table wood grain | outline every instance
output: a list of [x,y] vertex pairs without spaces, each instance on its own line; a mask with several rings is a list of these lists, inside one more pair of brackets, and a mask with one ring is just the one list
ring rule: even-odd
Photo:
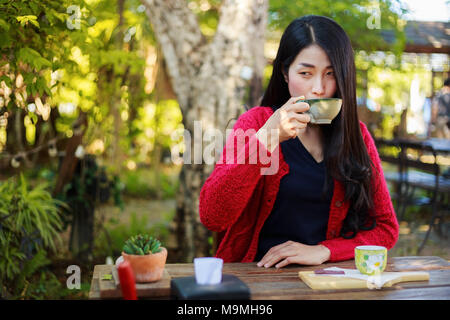
[[[299,279],[298,272],[330,267],[334,266],[344,268],[355,268],[354,260],[350,260],[336,263],[326,263],[319,266],[306,266],[292,265],[280,269],[259,267],[254,263],[225,263],[223,267],[223,273],[238,276],[250,288],[252,300],[290,300],[294,299],[305,300],[397,300],[410,299],[433,300],[450,300],[450,262],[441,258],[433,256],[409,256],[407,257],[394,257],[388,258],[386,271],[427,271],[430,275],[429,281],[404,282],[396,284],[389,288],[384,288],[380,290],[360,289],[316,290],[311,289]],[[178,264],[167,264],[166,268],[171,278],[184,277],[194,275],[194,268],[192,263],[182,263]],[[89,295],[89,299],[100,299],[99,272],[101,266],[95,266]],[[169,299],[169,295],[161,298]]]

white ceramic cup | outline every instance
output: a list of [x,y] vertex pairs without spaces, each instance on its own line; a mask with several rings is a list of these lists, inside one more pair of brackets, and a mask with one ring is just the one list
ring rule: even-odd
[[342,105],[342,99],[336,98],[318,98],[320,99],[315,99],[299,100],[299,101],[308,103],[310,105],[310,109],[304,113],[311,115],[311,123],[320,124],[330,124],[332,121],[338,114],[341,109]]
[[223,259],[219,258],[211,257],[200,257],[194,259],[194,265],[195,277],[197,284],[204,285],[211,285],[220,283],[222,279],[222,275]]

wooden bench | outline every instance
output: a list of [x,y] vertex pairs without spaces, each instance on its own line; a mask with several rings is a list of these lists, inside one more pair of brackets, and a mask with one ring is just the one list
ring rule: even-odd
[[[450,178],[441,174],[441,167],[437,161],[437,156],[439,152],[444,153],[450,152],[450,140],[447,144],[439,140],[439,146],[434,143],[430,143],[426,140],[422,141],[417,141],[405,139],[395,139],[391,140],[375,139],[376,145],[382,161],[396,165],[396,172],[385,172],[386,181],[391,182],[395,189],[391,197],[396,200],[396,210],[399,220],[403,220],[405,211],[407,207],[412,205],[431,206],[432,213],[427,233],[418,251],[422,250],[437,219],[439,216],[439,226],[443,222],[444,214],[449,211],[448,200],[450,192]],[[424,155],[431,155],[433,160],[430,162],[425,162],[420,159]],[[429,194],[425,197],[415,195],[417,190],[423,190]]]

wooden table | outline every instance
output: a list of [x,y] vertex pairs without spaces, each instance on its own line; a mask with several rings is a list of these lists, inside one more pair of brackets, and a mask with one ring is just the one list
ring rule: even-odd
[[[257,267],[255,263],[225,263],[223,267],[223,273],[237,276],[248,285],[251,291],[251,299],[256,300],[290,300],[294,299],[305,300],[344,300],[400,300],[404,299],[439,300],[450,300],[450,262],[439,257],[429,256],[410,256],[408,257],[390,257],[385,271],[427,271],[430,275],[429,281],[420,281],[399,283],[389,288],[384,288],[380,290],[359,289],[315,290],[311,289],[299,279],[298,272],[319,269],[334,266],[344,268],[355,268],[354,259],[337,263],[328,263],[318,266],[288,266],[282,269],[268,268],[268,269]],[[172,278],[191,276],[195,273],[192,262],[187,264],[167,264],[166,269]],[[95,266],[89,295],[89,299],[100,299],[99,282],[99,271],[103,265]],[[162,299],[170,299],[168,295]]]

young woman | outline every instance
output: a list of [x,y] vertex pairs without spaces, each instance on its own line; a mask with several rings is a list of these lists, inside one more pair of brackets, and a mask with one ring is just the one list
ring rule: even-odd
[[[273,73],[260,106],[252,108],[239,117],[225,146],[221,158],[201,190],[199,208],[201,221],[208,229],[218,232],[220,243],[216,255],[226,262],[257,262],[258,266],[279,268],[290,264],[317,265],[325,262],[353,259],[355,246],[367,244],[393,248],[398,238],[398,224],[384,177],[379,157],[373,140],[364,124],[358,120],[356,100],[356,76],[353,52],[349,38],[341,27],[329,18],[311,15],[296,19],[286,29],[281,39],[277,55],[273,65]],[[342,98],[342,109],[329,125],[310,124],[310,116],[304,112],[310,108],[302,99],[331,97]],[[264,175],[261,170],[271,165],[258,156],[255,162],[250,158],[255,155],[254,146],[266,157],[278,162],[276,172]],[[244,143],[239,144],[238,132],[245,132]]]

